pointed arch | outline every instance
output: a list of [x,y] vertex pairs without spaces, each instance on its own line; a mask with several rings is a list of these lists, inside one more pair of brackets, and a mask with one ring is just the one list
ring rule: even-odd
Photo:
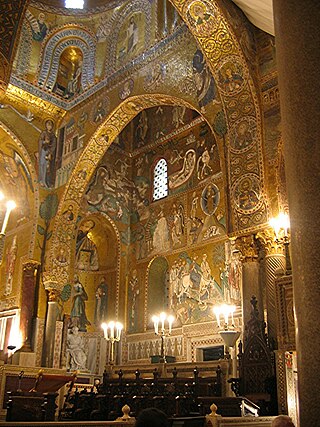
[[[71,249],[73,244],[75,223],[80,206],[80,202],[88,183],[93,175],[97,165],[111,144],[128,123],[141,111],[148,108],[160,105],[183,105],[189,108],[196,110],[194,106],[181,99],[166,95],[152,94],[133,97],[127,99],[114,110],[98,128],[81,155],[70,178],[69,183],[61,200],[55,222],[51,250],[52,256],[48,257],[51,265],[45,270],[49,272],[45,280],[51,282],[67,283],[69,278],[69,269],[65,266],[54,265],[52,261],[55,248],[63,244],[66,250],[66,254],[70,260]],[[64,221],[63,216],[63,212],[67,211],[70,205],[73,209],[74,217],[73,221]],[[213,128],[208,124],[211,129]]]

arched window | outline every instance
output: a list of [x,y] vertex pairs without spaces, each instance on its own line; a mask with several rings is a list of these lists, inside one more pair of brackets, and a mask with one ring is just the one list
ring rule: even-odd
[[158,200],[163,198],[167,196],[168,194],[168,183],[167,168],[167,164],[166,160],[162,157],[156,164],[154,168],[153,187],[153,201]]
[[84,5],[84,0],[65,0],[65,6],[66,8],[77,9],[83,9]]

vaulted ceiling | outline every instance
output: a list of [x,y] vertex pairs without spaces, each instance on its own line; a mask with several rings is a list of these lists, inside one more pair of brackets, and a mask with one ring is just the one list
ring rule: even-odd
[[[233,2],[239,6],[243,11],[250,21],[256,26],[266,32],[270,34],[274,35],[273,16],[272,4],[272,0],[233,0]],[[86,9],[97,8],[105,5],[110,3],[110,5],[116,2],[113,0],[85,0],[85,5]],[[40,0],[41,3],[48,4],[49,6],[64,7],[64,0]]]

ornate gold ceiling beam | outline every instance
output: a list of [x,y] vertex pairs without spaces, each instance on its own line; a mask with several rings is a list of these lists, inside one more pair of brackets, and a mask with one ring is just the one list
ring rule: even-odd
[[38,116],[43,117],[47,117],[49,116],[53,118],[57,117],[61,118],[65,115],[66,111],[60,108],[49,102],[35,96],[13,85],[9,84],[6,93],[6,97],[4,102],[13,103],[19,107],[28,108],[32,111],[36,111]]

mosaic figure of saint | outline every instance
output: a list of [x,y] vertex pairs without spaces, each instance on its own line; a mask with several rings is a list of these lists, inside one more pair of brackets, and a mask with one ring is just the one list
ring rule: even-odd
[[143,110],[140,114],[138,124],[135,130],[135,138],[137,145],[137,147],[140,147],[144,145],[146,141],[146,138],[148,130],[148,119],[147,114],[145,110]]
[[131,304],[129,308],[129,326],[130,330],[135,330],[137,322],[137,300],[140,293],[139,284],[137,274],[137,270],[133,270],[131,280],[130,278],[129,284],[129,288],[128,292],[129,296],[129,301],[131,301]]
[[82,89],[81,83],[82,65],[82,61],[80,61],[72,75],[67,85],[65,92],[64,97],[68,99],[73,97],[75,95],[80,93]]
[[129,54],[134,51],[137,45],[138,41],[138,27],[136,22],[134,16],[131,16],[129,23],[129,25],[127,31],[127,54]]
[[209,35],[215,30],[216,26],[216,21],[214,17],[210,12],[207,7],[203,2],[196,0],[190,4],[189,8],[189,12],[191,19],[194,24],[196,32],[200,35]]
[[241,296],[242,276],[242,268],[241,255],[240,251],[236,250],[232,252],[231,259],[229,267],[228,282],[229,286],[230,298],[232,301],[236,302],[240,301]]
[[165,251],[169,249],[170,247],[169,231],[168,226],[167,220],[164,215],[163,211],[161,210],[159,214],[159,217],[157,221],[153,236],[152,242],[154,251]]
[[84,287],[80,281],[78,275],[74,275],[74,283],[72,287],[71,295],[72,301],[72,305],[70,317],[71,318],[72,326],[76,326],[80,331],[86,332],[87,330],[86,326],[91,324],[90,323],[86,316],[86,312],[85,303],[88,299],[88,296],[86,292]]
[[184,232],[184,212],[183,207],[180,203],[178,209],[175,203],[173,206],[173,219],[171,229],[171,236],[173,245],[181,244],[181,240]]
[[259,196],[256,192],[252,187],[252,183],[250,179],[247,179],[243,180],[238,198],[238,207],[244,210],[249,210],[255,207],[259,201]]
[[13,239],[13,241],[10,247],[7,251],[6,258],[5,283],[5,289],[4,294],[5,296],[9,296],[11,294],[12,290],[13,281],[13,277],[17,255],[17,248],[18,250],[17,241],[17,236],[15,235]]
[[76,243],[76,268],[80,270],[93,271],[98,270],[99,266],[97,249],[95,243],[90,239],[89,234],[95,226],[95,222],[92,220],[85,220],[80,226],[79,230],[77,234]]
[[216,85],[214,80],[207,65],[202,51],[199,48],[195,53],[193,59],[193,71],[194,79],[197,91],[198,102],[201,110],[203,111],[205,106],[216,99]]
[[96,123],[100,122],[106,114],[106,112],[103,106],[103,104],[101,100],[100,100],[97,105],[97,107],[94,113],[93,121]]
[[95,320],[95,324],[98,328],[101,324],[101,323],[106,321],[107,320],[108,310],[108,285],[107,285],[105,277],[102,277],[98,286],[96,290],[95,299],[96,297],[95,314],[94,318]]
[[229,93],[238,92],[236,91],[240,90],[243,84],[244,80],[242,75],[241,75],[239,70],[236,70],[234,65],[230,63],[226,63],[219,72],[219,84],[224,92]]
[[213,215],[217,208],[219,201],[220,197],[219,190],[217,186],[211,183],[207,185],[203,191],[202,195],[201,204],[203,211],[208,215]]
[[37,19],[35,19],[32,15],[32,19],[30,20],[32,35],[33,40],[38,41],[43,41],[48,31],[48,27],[46,22],[45,21],[45,14],[41,12],[40,12]]
[[249,126],[249,123],[246,121],[241,121],[238,125],[236,131],[236,133],[233,144],[234,148],[238,150],[241,150],[249,146],[253,143],[253,136]]
[[45,123],[45,129],[41,132],[39,140],[39,156],[38,160],[39,166],[39,181],[40,185],[44,187],[51,188],[54,186],[55,172],[55,158],[56,152],[57,140],[56,136],[54,132],[54,124],[52,120],[48,119]]

